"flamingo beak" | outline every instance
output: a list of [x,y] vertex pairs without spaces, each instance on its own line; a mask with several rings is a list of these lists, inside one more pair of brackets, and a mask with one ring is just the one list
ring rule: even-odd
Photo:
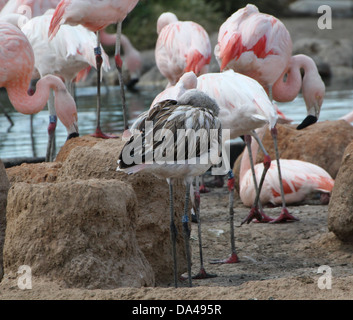
[[312,124],[316,123],[318,119],[317,117],[312,115],[308,115],[302,122],[300,125],[298,125],[296,129],[299,130],[303,129],[311,125]]
[[73,138],[79,137],[78,126],[77,122],[75,121],[70,127],[68,130],[68,135],[67,140],[69,140]]
[[75,132],[74,132],[70,134],[69,134],[67,138],[67,140],[69,140],[73,138],[79,137],[79,133]]
[[317,102],[312,105],[311,108],[308,109],[308,115],[296,129],[299,130],[303,129],[307,127],[312,124],[316,123],[318,120],[320,113],[322,103],[322,99],[321,97],[317,99]]

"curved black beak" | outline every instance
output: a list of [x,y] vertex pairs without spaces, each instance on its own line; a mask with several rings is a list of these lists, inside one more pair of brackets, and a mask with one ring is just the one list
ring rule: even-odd
[[312,115],[308,115],[302,122],[302,123],[298,125],[296,129],[299,130],[303,129],[317,122],[318,118]]
[[67,140],[69,140],[73,138],[79,137],[79,133],[75,132],[71,133],[69,136],[68,134]]

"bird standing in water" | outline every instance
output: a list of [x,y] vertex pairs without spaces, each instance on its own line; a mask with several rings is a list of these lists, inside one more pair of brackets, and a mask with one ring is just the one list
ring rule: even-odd
[[[190,231],[188,225],[188,211],[190,195],[190,186],[194,178],[204,173],[219,160],[220,150],[222,141],[221,124],[217,116],[219,109],[215,101],[202,92],[192,88],[176,100],[165,100],[158,103],[152,108],[140,115],[131,128],[132,135],[121,151],[118,162],[118,170],[131,174],[145,169],[162,179],[166,179],[169,185],[170,199],[170,225],[174,271],[174,283],[177,288],[176,229],[174,218],[173,193],[173,179],[183,179],[186,185],[185,206],[182,220],[188,267],[188,274],[189,286],[192,286],[191,265],[191,260],[189,242]],[[188,143],[185,142],[187,132],[196,134],[194,142],[190,144],[191,136],[187,136]],[[134,155],[131,160],[132,151]]]
[[[79,78],[80,74],[85,73],[87,68],[92,66],[96,68],[96,62],[93,50],[96,45],[96,35],[92,32],[80,25],[76,26],[63,25],[60,29],[55,38],[49,41],[48,34],[42,31],[48,29],[53,15],[54,9],[50,9],[43,15],[38,16],[31,19],[22,26],[21,30],[27,37],[33,49],[35,58],[35,71],[33,75],[33,79],[38,79],[46,75],[50,74],[58,76],[63,79],[67,89],[74,98],[74,91],[73,82]],[[54,98],[52,91],[48,102],[49,118],[49,126],[48,128],[49,138],[46,157],[46,161],[52,161],[55,155],[55,141],[56,115],[55,109],[53,104]],[[108,71],[109,65],[109,59],[103,50],[103,68]]]
[[78,136],[77,113],[76,105],[74,100],[66,89],[64,84],[60,78],[52,75],[47,75],[38,81],[36,91],[31,97],[27,92],[32,76],[34,69],[34,55],[33,50],[26,36],[18,28],[6,22],[0,22],[0,83],[0,87],[5,87],[10,101],[16,110],[24,114],[34,114],[40,112],[45,106],[48,100],[50,89],[54,91],[55,95],[55,99],[54,103],[56,112],[60,120],[66,128],[68,133],[68,139]]
[[101,106],[100,99],[100,85],[102,58],[102,53],[100,47],[100,41],[99,32],[111,24],[117,23],[117,34],[115,52],[115,61],[118,72],[121,94],[124,123],[124,130],[128,130],[128,122],[125,98],[124,84],[122,77],[122,60],[120,54],[121,38],[121,30],[122,22],[130,11],[136,6],[139,0],[102,0],[98,1],[94,0],[62,0],[56,8],[50,25],[48,34],[50,38],[54,37],[62,24],[66,23],[72,25],[80,24],[92,31],[97,33],[97,46],[95,50],[97,70],[97,124],[96,131],[93,136],[101,138],[113,138],[116,136],[110,136],[103,133],[100,127],[100,110]]

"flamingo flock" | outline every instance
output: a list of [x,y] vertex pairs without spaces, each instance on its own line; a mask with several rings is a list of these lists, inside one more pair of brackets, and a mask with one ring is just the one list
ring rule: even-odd
[[[288,212],[287,205],[301,201],[311,192],[315,190],[329,196],[335,182],[326,171],[319,167],[303,161],[280,159],[277,143],[276,125],[280,118],[284,119],[274,102],[292,101],[302,91],[308,114],[297,129],[302,129],[318,120],[326,89],[314,62],[310,57],[301,54],[292,56],[292,42],[289,32],[278,18],[259,12],[256,6],[250,4],[234,13],[220,26],[217,44],[214,49],[214,55],[219,64],[219,72],[208,73],[212,52],[209,36],[201,25],[192,21],[180,21],[173,12],[162,12],[156,23],[158,37],[155,48],[156,65],[167,81],[167,87],[154,98],[148,111],[142,113],[129,128],[127,119],[120,47],[130,56],[134,81],[140,77],[141,58],[126,36],[121,34],[121,23],[137,4],[139,0],[86,0],[56,0],[40,1],[10,0],[0,2],[0,60],[0,87],[5,87],[11,103],[18,112],[32,114],[41,111],[49,100],[48,107],[50,115],[48,153],[48,161],[53,160],[52,143],[57,117],[65,125],[69,138],[78,136],[78,117],[71,84],[86,74],[92,66],[97,69],[97,122],[94,138],[117,138],[103,133],[100,127],[100,85],[102,78],[102,68],[109,68],[108,58],[100,44],[105,41],[113,43],[104,31],[109,24],[118,24],[115,39],[115,62],[119,77],[124,123],[124,136],[127,140],[118,157],[118,170],[131,174],[144,170],[168,181],[170,197],[170,227],[175,288],[178,284],[176,244],[176,225],[173,202],[173,183],[175,179],[182,179],[186,185],[185,206],[182,223],[187,258],[188,284],[192,287],[192,278],[204,278],[210,276],[204,271],[201,253],[201,270],[198,276],[192,277],[188,222],[189,201],[199,203],[199,199],[194,199],[191,191],[194,178],[198,178],[213,166],[220,165],[209,159],[227,159],[225,145],[227,140],[242,137],[247,145],[241,160],[240,179],[240,197],[245,206],[250,207],[249,215],[242,221],[248,223],[252,221],[275,223],[299,220]],[[222,264],[239,262],[234,243],[234,175],[231,168],[227,167],[223,174],[228,176],[231,254],[228,258],[211,261]],[[178,129],[200,131],[196,145],[181,152]],[[271,131],[276,151],[276,160],[271,159],[261,142],[265,130]],[[268,203],[282,206],[281,215],[274,220],[265,214],[262,206]],[[254,164],[259,146],[265,155],[263,164]],[[140,163],[128,162],[132,147]],[[151,142],[147,137],[163,132],[162,138]],[[39,79],[33,91],[29,90],[32,79]],[[147,161],[156,158],[164,160],[160,163]],[[184,163],[177,162],[181,153],[184,157]],[[202,141],[207,141],[206,148],[202,148]],[[199,242],[202,234],[199,227]],[[142,140],[141,146],[135,144]],[[27,15],[29,9],[32,16]]]

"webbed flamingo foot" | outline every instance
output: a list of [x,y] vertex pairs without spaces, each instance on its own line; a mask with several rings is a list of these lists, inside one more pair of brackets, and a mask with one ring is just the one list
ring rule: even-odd
[[103,133],[99,127],[97,127],[95,133],[91,134],[92,138],[93,137],[105,139],[118,138],[118,136],[114,135],[110,135]]
[[192,277],[194,279],[204,279],[217,277],[217,275],[215,274],[211,274],[207,273],[203,267],[201,268],[200,269],[200,270],[198,274]]
[[212,264],[229,264],[238,263],[239,261],[239,259],[236,253],[234,251],[228,258],[224,259],[213,259],[209,262]]
[[283,208],[281,213],[280,216],[273,220],[269,222],[272,223],[290,222],[299,221],[299,219],[295,217],[288,212],[287,208]]
[[257,207],[255,206],[253,206],[250,211],[249,215],[242,221],[241,225],[242,225],[246,222],[248,225],[253,219],[257,219],[260,223],[262,220],[262,216],[259,211]]

